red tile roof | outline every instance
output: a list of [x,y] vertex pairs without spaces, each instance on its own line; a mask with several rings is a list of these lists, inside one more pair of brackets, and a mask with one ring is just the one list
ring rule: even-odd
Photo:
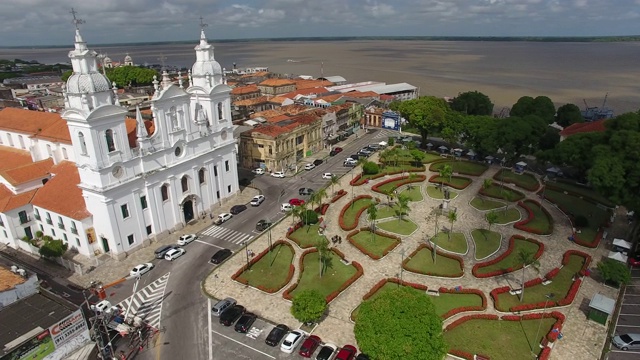
[[261,86],[271,86],[276,87],[280,86],[295,85],[295,82],[289,79],[271,78],[272,79],[267,79],[263,81],[258,85]]
[[61,119],[48,127],[43,129],[41,132],[33,136],[35,138],[41,139],[53,142],[59,142],[68,144],[72,144],[72,143],[67,123],[64,119]]
[[314,122],[319,121],[319,117],[312,113],[305,113],[291,118],[292,122],[288,123],[283,122],[282,120],[277,123],[271,123],[257,127],[247,132],[248,134],[257,133],[263,134],[274,138],[282,134],[294,131],[298,127],[310,124]]
[[4,267],[0,266],[0,293],[7,290],[12,289],[17,285],[23,284],[27,280],[19,275],[12,272]]
[[0,212],[6,212],[23,206],[29,204],[36,193],[39,189],[36,189],[18,194],[16,195],[3,184],[0,184]]
[[298,90],[302,89],[315,88],[330,86],[334,86],[335,84],[327,80],[313,80],[299,79],[295,79],[294,81]]
[[233,88],[230,93],[233,95],[239,95],[256,92],[259,92],[259,88],[258,90],[257,85],[253,84],[254,85],[242,86]]
[[6,146],[0,145],[0,171],[3,170],[12,169],[21,166],[33,163],[33,161],[30,152],[26,150],[21,150]]
[[327,88],[322,87],[313,87],[315,88],[310,88],[300,89],[284,94],[281,95],[281,96],[293,99],[298,95],[314,95],[326,93],[330,92],[326,89]]
[[[126,117],[125,122],[127,133],[128,141],[130,148],[137,148],[137,120],[134,118]],[[155,131],[155,125],[153,121],[148,120],[144,120],[145,125],[147,132],[151,137]]]
[[57,165],[53,166],[51,172],[56,175],[44,185],[42,188],[38,189],[31,202],[34,205],[77,220],[82,220],[92,215],[87,210],[82,191],[78,186],[80,179],[76,165],[68,161],[63,161]]
[[16,108],[6,108],[0,111],[0,129],[15,132],[24,133],[36,137],[40,137],[52,141],[58,141],[71,144],[71,140],[66,121],[60,117],[60,114],[27,110]]
[[47,178],[53,165],[53,160],[50,158],[44,160],[27,164],[10,169],[0,171],[0,176],[4,178],[8,182],[14,186],[35,180]]
[[565,128],[560,132],[560,136],[565,138],[572,135],[579,133],[602,132],[606,131],[605,122],[608,120],[604,119],[605,120],[592,121],[594,122],[575,123]]
[[252,98],[241,100],[235,101],[233,104],[237,106],[253,106],[266,103],[269,102],[269,97],[265,96],[259,96],[261,97]]

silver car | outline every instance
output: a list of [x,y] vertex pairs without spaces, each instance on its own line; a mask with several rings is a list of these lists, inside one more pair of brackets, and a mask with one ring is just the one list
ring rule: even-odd
[[629,350],[635,350],[640,349],[640,334],[634,333],[629,333],[627,334],[617,335],[613,337],[612,342],[615,346],[624,351]]

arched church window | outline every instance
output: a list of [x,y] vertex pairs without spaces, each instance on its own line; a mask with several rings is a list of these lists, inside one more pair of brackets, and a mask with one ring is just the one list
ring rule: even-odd
[[187,192],[189,189],[188,178],[187,176],[183,176],[181,180],[181,184],[182,190],[183,192]]
[[79,132],[78,135],[81,151],[81,155],[87,155],[87,148],[84,135],[82,132]]
[[113,132],[111,129],[109,129],[105,131],[105,137],[107,145],[108,152],[112,152],[116,150],[114,141]]
[[218,120],[220,121],[224,120],[223,111],[223,106],[222,102],[220,102],[217,104],[218,114]]
[[206,175],[205,170],[204,168],[203,168],[199,170],[198,175],[199,180],[199,184],[204,184],[206,179],[205,176]]
[[161,195],[162,201],[167,201],[169,198],[168,190],[168,186],[169,185],[165,184],[161,186]]

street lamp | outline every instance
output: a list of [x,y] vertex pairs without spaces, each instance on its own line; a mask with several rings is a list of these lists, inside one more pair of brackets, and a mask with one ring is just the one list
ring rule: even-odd
[[[539,326],[537,330],[535,340],[533,341],[537,341],[540,329],[542,324],[542,320],[544,319],[544,311],[546,310],[547,304],[549,301],[555,297],[555,294],[553,293],[547,293],[549,294],[545,294],[545,298],[546,298],[543,309],[542,316],[540,320]],[[532,345],[531,348],[532,355],[536,356],[533,350]]]
[[248,246],[248,242],[246,239],[244,242],[243,240],[244,249],[246,256],[246,267],[248,270],[249,266],[249,255],[247,247]]

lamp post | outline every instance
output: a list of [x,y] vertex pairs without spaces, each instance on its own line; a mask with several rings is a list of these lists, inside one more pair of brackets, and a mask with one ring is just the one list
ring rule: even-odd
[[[544,319],[544,312],[546,309],[548,301],[554,298],[555,296],[555,294],[553,293],[544,294],[546,299],[544,304],[542,316],[540,320],[539,326],[536,333],[535,341],[537,341],[540,329],[542,324],[542,320]],[[532,346],[531,349],[532,355],[536,356],[534,352]]]
[[247,247],[248,245],[248,241],[244,240],[246,241],[243,241],[244,249],[246,256],[246,267],[248,270],[249,266],[249,255]]

